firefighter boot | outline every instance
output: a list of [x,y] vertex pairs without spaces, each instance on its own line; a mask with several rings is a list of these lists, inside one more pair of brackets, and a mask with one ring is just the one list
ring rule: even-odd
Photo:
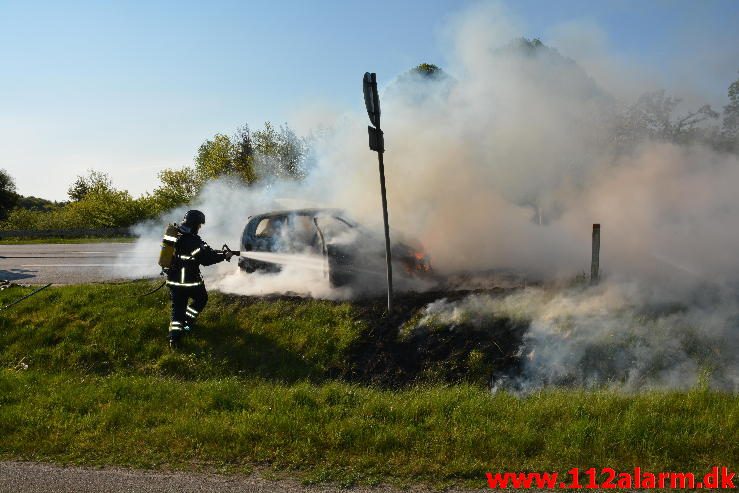
[[185,322],[183,325],[183,331],[190,332],[194,328],[196,319],[199,314],[200,313],[191,306],[187,306],[186,311],[185,318]]
[[183,333],[183,329],[181,323],[173,321],[170,325],[168,334],[169,344],[170,349],[173,350],[179,349],[181,345],[181,341]]
[[168,337],[169,341],[169,348],[173,351],[178,350],[181,346],[181,331],[176,331],[174,332],[170,332]]

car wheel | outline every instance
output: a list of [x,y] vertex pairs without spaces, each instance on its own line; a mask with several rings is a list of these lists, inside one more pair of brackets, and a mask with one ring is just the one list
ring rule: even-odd
[[329,244],[327,251],[328,265],[328,275],[331,286],[336,287],[344,286],[351,283],[354,279],[354,273],[352,268],[351,270],[352,260],[348,255],[343,254]]
[[256,268],[252,262],[247,259],[241,258],[240,257],[238,264],[241,270],[245,271],[247,273],[254,273],[256,270]]

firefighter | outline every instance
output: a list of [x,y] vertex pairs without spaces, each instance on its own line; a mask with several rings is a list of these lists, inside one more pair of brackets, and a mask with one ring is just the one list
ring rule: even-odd
[[201,265],[206,266],[215,264],[230,259],[233,254],[229,251],[220,251],[214,250],[204,241],[198,235],[201,225],[205,223],[205,215],[201,211],[191,210],[186,213],[182,222],[177,226],[178,234],[175,245],[174,255],[167,273],[167,284],[170,290],[172,305],[172,315],[168,333],[170,348],[175,349],[179,347],[182,336],[192,330],[196,319],[206,305],[208,297],[200,270]]

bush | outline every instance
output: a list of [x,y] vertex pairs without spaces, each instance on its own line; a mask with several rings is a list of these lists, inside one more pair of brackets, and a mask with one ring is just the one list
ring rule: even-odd
[[151,197],[147,195],[137,199],[132,198],[128,192],[115,190],[92,191],[79,200],[50,211],[38,211],[23,209],[16,209],[10,212],[8,219],[0,226],[6,230],[30,230],[127,227],[141,221],[155,216],[158,211]]

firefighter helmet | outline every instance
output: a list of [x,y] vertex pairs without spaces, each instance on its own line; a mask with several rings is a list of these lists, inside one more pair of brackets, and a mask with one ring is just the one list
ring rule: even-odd
[[196,227],[201,225],[205,223],[205,217],[204,213],[198,210],[189,210],[185,215],[182,223],[187,226],[192,227]]

